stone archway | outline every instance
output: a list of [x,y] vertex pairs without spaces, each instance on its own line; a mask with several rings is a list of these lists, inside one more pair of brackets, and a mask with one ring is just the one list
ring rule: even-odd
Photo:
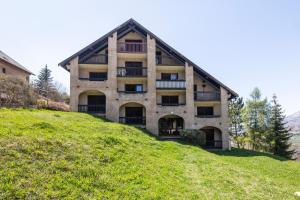
[[159,134],[159,136],[180,136],[180,133],[183,131],[184,127],[184,120],[182,117],[175,115],[166,115],[162,117],[158,120]]
[[104,93],[100,91],[96,90],[88,90],[81,92],[78,96],[78,110],[79,112],[83,112],[95,114],[105,114],[106,112],[106,97]]
[[200,131],[204,134],[205,138],[205,142],[204,146],[207,148],[222,148],[222,142],[223,144],[222,137],[222,131],[218,128],[211,126],[207,126],[200,129]]
[[145,106],[139,103],[133,102],[128,102],[130,103],[126,103],[119,107],[119,122],[122,123],[136,125],[146,125],[146,110]]

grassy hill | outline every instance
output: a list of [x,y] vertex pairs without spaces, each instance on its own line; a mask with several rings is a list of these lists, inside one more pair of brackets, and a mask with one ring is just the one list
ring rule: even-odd
[[209,152],[198,147],[176,142],[160,141],[133,127],[105,121],[86,114],[48,111],[0,109],[0,199],[43,199],[52,198],[56,199],[67,198],[74,199],[83,198],[106,199],[260,199],[296,199],[293,192],[300,191],[300,163],[286,160],[266,154],[234,149],[230,152]]

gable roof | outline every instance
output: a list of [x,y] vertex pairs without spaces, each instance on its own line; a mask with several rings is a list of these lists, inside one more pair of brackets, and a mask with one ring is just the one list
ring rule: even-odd
[[237,97],[239,95],[214,77],[194,63],[183,55],[170,46],[136,21],[132,18],[130,19],[114,29],[87,46],[71,56],[58,64],[60,66],[67,70],[66,64],[67,66],[71,60],[78,56],[81,57],[85,57],[96,51],[100,49],[99,46],[103,47],[107,47],[107,38],[114,33],[117,32],[118,38],[119,38],[131,31],[135,31],[147,36],[148,33],[150,37],[155,38],[157,46],[165,50],[172,56],[183,62],[187,62],[188,64],[193,66],[195,71],[202,76],[202,77],[216,86],[221,86],[231,93],[233,97]]
[[0,59],[20,69],[32,75],[34,75],[34,74],[19,63],[10,57],[2,51],[0,49]]

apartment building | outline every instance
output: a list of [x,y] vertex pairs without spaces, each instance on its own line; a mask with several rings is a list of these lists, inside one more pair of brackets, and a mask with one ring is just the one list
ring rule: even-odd
[[172,138],[180,137],[181,131],[185,129],[197,129],[205,132],[205,141],[206,147],[228,149],[230,148],[230,140],[228,134],[228,103],[230,99],[236,97],[236,93],[164,42],[140,24],[134,20],[130,19],[83,49],[63,61],[58,65],[70,72],[70,106],[73,111],[92,113],[105,117],[110,120],[122,123],[143,127],[159,137]]

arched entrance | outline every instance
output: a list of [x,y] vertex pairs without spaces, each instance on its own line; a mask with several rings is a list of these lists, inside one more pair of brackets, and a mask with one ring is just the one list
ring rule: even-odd
[[106,99],[105,94],[99,91],[95,90],[87,90],[89,91],[85,91],[79,94],[78,101],[78,110],[79,112],[83,112],[95,114],[105,114],[106,112]]
[[163,117],[162,117],[158,120],[159,134],[161,136],[180,136],[180,132],[184,129],[184,120],[182,117],[175,115],[167,115]]
[[215,127],[209,126],[199,129],[204,134],[205,140],[205,147],[208,148],[222,148],[222,134],[221,130]]
[[145,107],[141,104],[133,102],[129,103],[127,103],[123,105],[119,108],[119,122],[122,123],[136,125],[146,125],[146,111]]

